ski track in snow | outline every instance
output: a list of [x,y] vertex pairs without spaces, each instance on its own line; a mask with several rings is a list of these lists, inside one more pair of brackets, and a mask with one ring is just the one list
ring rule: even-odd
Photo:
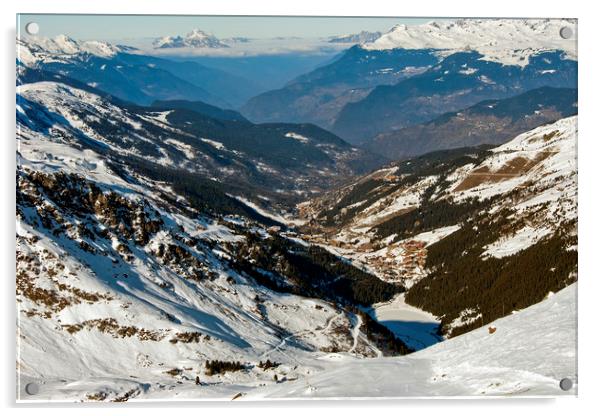
[[566,392],[560,389],[558,383],[561,378],[569,377],[576,383],[576,283],[547,299],[520,312],[497,320],[488,326],[497,328],[491,335],[486,326],[404,357],[394,358],[381,358],[357,360],[347,356],[335,356],[326,361],[328,367],[323,371],[285,386],[273,386],[254,393],[249,398],[273,398],[294,396],[303,398],[328,397],[392,397],[489,395],[512,396],[571,395],[576,393],[576,388]]
[[352,329],[351,332],[353,339],[353,343],[352,347],[348,351],[349,353],[353,353],[357,347],[359,334],[360,334],[360,329],[363,322],[362,318],[358,315],[354,314],[353,320],[355,321]]

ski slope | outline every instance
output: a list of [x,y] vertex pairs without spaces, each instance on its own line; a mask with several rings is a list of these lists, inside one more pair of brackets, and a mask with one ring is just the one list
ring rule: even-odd
[[[433,346],[405,357],[356,360],[350,357],[335,355],[325,358],[326,367],[324,371],[297,381],[276,386],[254,393],[251,398],[279,398],[295,396],[309,398],[359,397],[484,396],[515,396],[576,395],[577,370],[576,361],[576,306],[577,284],[573,284],[538,304],[494,322],[490,325]],[[559,387],[559,381],[567,376],[576,384],[570,391],[564,392]],[[496,327],[495,333],[490,334],[488,327]]]
[[[303,355],[298,356],[298,366],[304,369],[295,373],[294,377],[281,377],[278,382],[253,381],[249,378],[229,378],[230,384],[223,381],[198,386],[191,380],[169,385],[165,381],[145,382],[137,377],[128,379],[99,378],[92,380],[83,379],[60,386],[60,396],[64,400],[77,398],[90,391],[135,389],[140,393],[130,400],[149,399],[194,400],[202,399],[247,400],[298,398],[302,399],[360,397],[379,398],[444,396],[522,396],[575,395],[577,390],[576,341],[576,306],[577,284],[573,284],[543,301],[524,310],[498,320],[489,325],[404,357],[360,359],[348,353]],[[559,388],[559,380],[567,376],[576,384],[567,393]],[[41,393],[51,397],[47,392],[54,386],[43,386]],[[489,328],[496,328],[491,334]]]

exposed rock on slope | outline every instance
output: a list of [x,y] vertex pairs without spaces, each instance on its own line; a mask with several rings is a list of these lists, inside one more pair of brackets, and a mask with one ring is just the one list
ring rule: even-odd
[[[337,268],[336,257],[319,248],[289,239],[274,221],[232,196],[201,170],[220,158],[220,142],[204,141],[174,125],[168,111],[121,107],[91,92],[58,83],[42,82],[17,86],[17,247],[16,258],[19,355],[17,361],[20,399],[31,399],[22,389],[31,381],[42,387],[35,399],[122,401],[146,396],[150,392],[172,392],[185,385],[214,397],[233,397],[232,389],[286,381],[317,370],[316,357],[328,352],[347,352],[361,356],[398,355],[411,351],[386,328],[364,316],[357,306],[388,299],[402,289],[344,262]],[[307,130],[278,130],[278,139],[307,147],[314,140]],[[345,145],[337,138],[329,135],[323,143],[328,146]],[[189,112],[186,120],[193,123],[201,114]],[[221,127],[221,122],[203,117],[203,121]]]
[[[44,81],[25,84],[17,87],[18,120],[31,129],[56,139],[77,140],[77,145],[105,154],[117,166],[124,165],[124,172],[134,175],[147,173],[155,180],[171,181],[178,176],[178,186],[190,189],[194,181],[201,181],[234,195],[240,195],[255,200],[257,204],[266,204],[257,194],[276,202],[288,199],[301,199],[308,192],[318,192],[344,178],[371,168],[378,164],[381,158],[352,147],[336,136],[315,126],[288,124],[254,125],[241,117],[233,117],[236,113],[224,111],[207,106],[202,109],[180,102],[163,102],[157,107],[139,107],[127,106],[101,96],[94,90],[84,90],[59,82]],[[211,115],[222,120],[206,116],[207,108],[211,108]],[[318,170],[322,173],[316,177],[314,170]],[[200,175],[200,179],[193,179],[192,175]]]

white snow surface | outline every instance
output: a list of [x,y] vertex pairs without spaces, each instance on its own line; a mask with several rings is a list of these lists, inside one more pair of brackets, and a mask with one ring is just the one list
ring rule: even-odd
[[167,116],[173,112],[173,110],[167,110],[169,111],[157,112],[158,113],[154,114],[154,118],[158,121],[165,124],[169,124],[167,120]]
[[535,228],[527,225],[526,227],[520,230],[513,235],[499,240],[485,247],[484,256],[491,256],[499,258],[512,255],[533,245],[547,235],[551,234],[553,230],[546,227],[540,228]]
[[200,140],[210,145],[219,150],[224,150],[225,148],[224,144],[220,142],[209,139],[203,138],[200,139]]
[[[133,389],[142,392],[131,400],[150,399],[190,400],[207,399],[229,400],[237,396],[242,400],[293,398],[304,399],[321,398],[367,397],[378,398],[445,396],[527,396],[576,395],[577,386],[567,393],[559,388],[559,380],[567,377],[577,382],[576,351],[576,306],[577,284],[573,284],[536,305],[495,321],[488,326],[470,332],[403,357],[360,359],[349,353],[296,354],[297,366],[304,369],[291,378],[281,377],[279,382],[254,382],[248,377],[228,377],[217,383],[196,386],[192,380],[184,378],[182,383],[171,382],[163,377],[148,353],[150,345],[140,342],[118,352],[125,358],[124,365],[131,366],[127,359],[135,357],[137,378],[80,377],[67,381],[44,379],[38,399],[53,399],[74,400],[92,391],[121,392]],[[106,344],[96,336],[89,340],[87,355],[101,365],[107,350],[116,351],[114,343]],[[195,356],[186,350],[173,351],[183,365],[194,364]],[[403,316],[427,320],[422,313],[405,310]],[[39,362],[42,370],[52,370],[43,362]],[[57,347],[50,345],[43,348],[48,352]],[[489,334],[489,328],[495,328],[495,332]],[[35,336],[47,336],[42,332]]]
[[[401,358],[380,358],[360,360],[340,355],[333,355],[324,359],[324,370],[294,382],[259,390],[248,396],[252,398],[266,397],[271,398],[296,396],[308,398],[347,397],[405,397],[428,396],[517,396],[576,395],[576,386],[566,393],[559,388],[559,381],[566,376],[576,382],[577,373],[576,360],[576,306],[577,284],[573,284],[543,301],[515,314],[496,320],[488,326],[470,332]],[[494,333],[489,334],[489,326],[496,329]]]
[[[493,154],[480,164],[467,172],[464,168],[460,168],[463,174],[455,175],[456,181],[451,185],[452,190],[463,181],[467,175],[482,175],[474,172],[486,168],[489,172],[483,176],[495,178],[494,182],[487,180],[468,190],[453,192],[454,198],[463,199],[469,197],[477,197],[482,199],[508,192],[527,183],[536,182],[541,188],[545,188],[545,192],[534,193],[532,204],[537,204],[549,201],[558,201],[563,198],[575,198],[577,184],[575,179],[577,164],[576,156],[577,140],[577,116],[572,116],[531,130],[492,150]],[[510,163],[520,158],[538,162],[525,172],[511,173],[507,174],[498,172]],[[519,208],[529,206],[529,202],[525,201]],[[555,181],[563,179],[559,184],[554,185]]]
[[434,21],[419,25],[411,25],[399,24],[373,42],[361,45],[367,50],[384,50],[397,48],[414,49],[430,48],[442,50],[446,54],[464,50],[475,50],[484,55],[483,59],[498,62],[509,65],[527,65],[529,56],[543,50],[562,50],[572,59],[576,59],[577,55],[576,44],[576,36],[571,39],[563,39],[560,35],[560,29],[565,26],[572,29],[573,33],[577,32],[576,21],[568,19],[461,19],[453,21]]
[[361,225],[368,225],[382,220],[401,211],[417,207],[420,203],[420,199],[425,189],[436,180],[436,176],[429,176],[414,185],[400,190],[387,196],[386,200],[381,199],[376,202],[362,211],[365,215],[359,223]]
[[410,239],[417,241],[425,242],[427,247],[439,241],[460,229],[460,226],[456,224],[451,226],[442,227],[434,230],[421,233],[414,236]]
[[19,61],[26,65],[31,66],[39,62],[53,62],[60,61],[87,54],[102,57],[111,57],[121,52],[125,52],[133,48],[114,45],[106,42],[96,41],[83,41],[75,40],[65,35],[61,34],[53,38],[25,35],[17,41],[17,57]]
[[310,140],[306,137],[297,133],[293,132],[289,132],[285,134],[285,137],[294,139],[303,143],[308,143],[309,141]]

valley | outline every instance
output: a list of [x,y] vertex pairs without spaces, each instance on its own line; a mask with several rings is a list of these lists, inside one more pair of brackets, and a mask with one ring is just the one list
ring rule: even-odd
[[[362,40],[325,64],[291,80],[284,87],[248,98],[257,86],[236,75],[202,65],[203,60],[172,60],[101,42],[59,38],[18,40],[16,103],[16,278],[18,399],[105,402],[152,399],[222,399],[515,395],[574,394],[557,389],[560,377],[576,378],[577,204],[577,61],[569,46],[561,41],[509,53],[503,36],[500,44],[473,33],[492,28],[487,20],[393,28],[384,34],[363,32],[339,39]],[[227,49],[232,42],[195,29],[187,35],[158,37],[155,49],[201,48]],[[533,42],[558,27],[559,21],[503,21],[499,25],[519,30],[518,42]],[[28,382],[41,387],[36,398],[26,392]],[[421,36],[421,45],[403,46]],[[458,45],[459,40],[473,42],[472,48]]]

